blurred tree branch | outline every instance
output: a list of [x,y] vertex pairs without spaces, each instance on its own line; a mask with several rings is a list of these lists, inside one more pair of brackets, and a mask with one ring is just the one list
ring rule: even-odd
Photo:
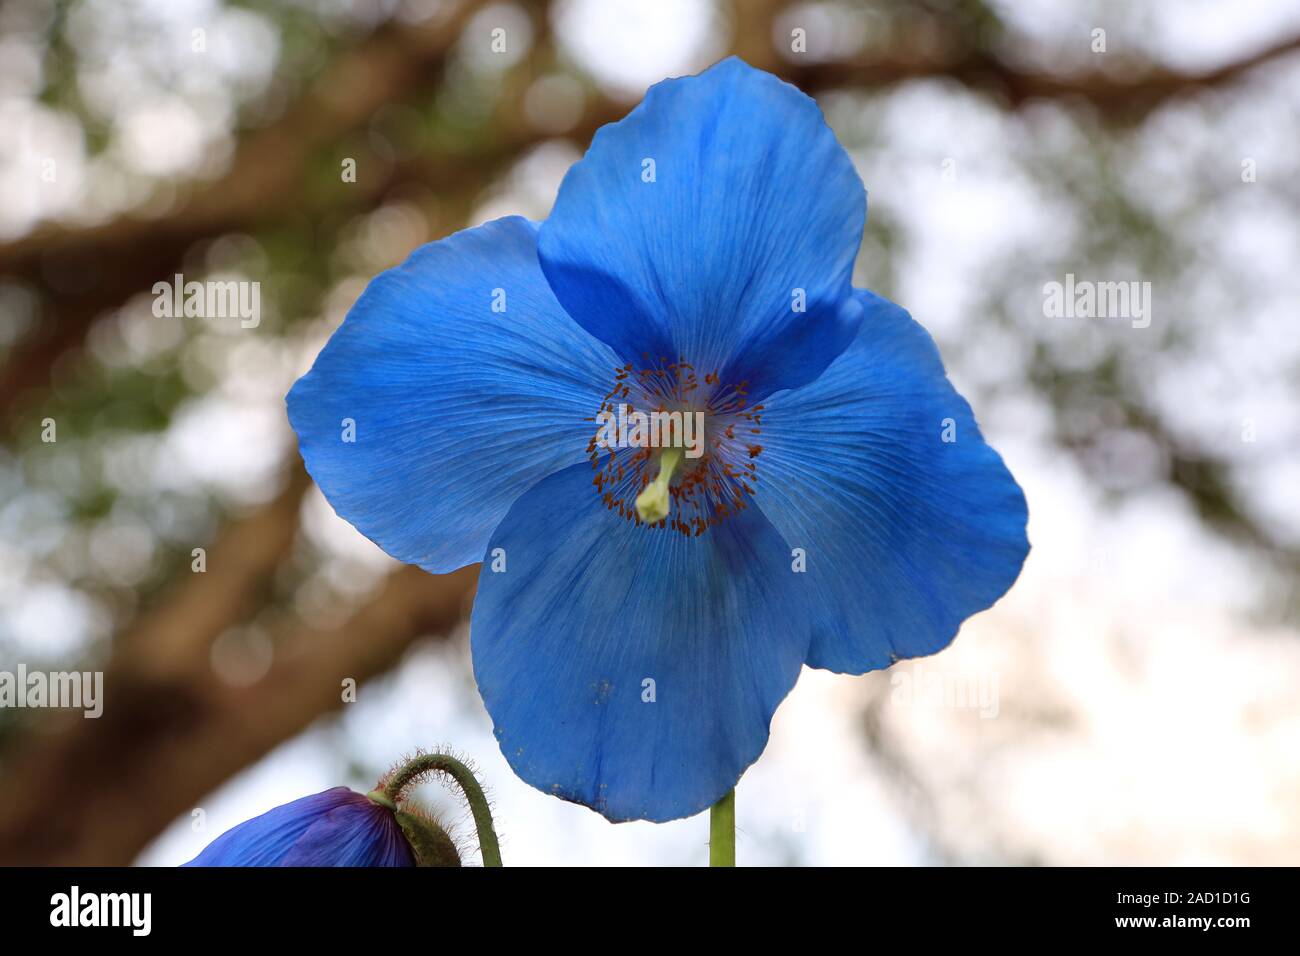
[[1075,101],[1092,105],[1111,122],[1133,122],[1171,99],[1230,84],[1261,66],[1300,51],[1300,35],[1295,35],[1217,67],[1202,71],[1182,71],[1149,63],[1135,70],[1135,76],[1120,76],[1104,68],[1071,75],[1023,69],[983,47],[970,45],[966,38],[952,37],[952,52],[939,56],[904,51],[885,58],[853,59],[787,67],[781,72],[804,89],[879,87],[911,79],[944,78],[955,80],[971,89],[996,96],[1015,109],[1035,100]]
[[[189,184],[189,195],[178,200],[168,214],[150,219],[128,214],[86,229],[49,226],[0,247],[0,276],[11,276],[33,285],[44,294],[41,327],[11,354],[0,377],[0,408],[8,408],[22,391],[45,383],[54,361],[81,344],[88,327],[106,310],[177,272],[185,252],[197,241],[271,222],[289,211],[310,211],[304,188],[305,170],[317,151],[369,123],[376,110],[438,80],[448,56],[470,16],[485,4],[484,0],[470,0],[444,20],[427,27],[387,25],[357,47],[341,53],[298,102],[271,126],[245,134],[226,173],[210,184]],[[357,200],[373,200],[364,182],[358,182]]]
[[[388,576],[381,588],[342,625],[322,629],[300,626],[274,636],[275,660],[268,674],[249,688],[223,686],[204,661],[161,677],[139,667],[139,658],[127,651],[105,668],[103,715],[93,720],[65,712],[47,721],[42,732],[26,734],[22,749],[7,760],[0,796],[0,859],[8,865],[121,865],[129,863],[154,836],[231,776],[308,727],[318,716],[342,708],[342,680],[352,677],[359,685],[390,668],[420,636],[446,636],[462,618],[477,577],[477,567],[435,577],[409,565]],[[182,607],[188,600],[183,588],[176,599]],[[158,610],[166,618],[174,609]]]
[[211,644],[221,633],[265,603],[275,571],[288,556],[297,536],[303,496],[311,482],[300,461],[294,463],[285,489],[271,502],[248,517],[230,523],[207,551],[203,573],[180,573],[180,580],[167,600],[145,612],[114,644],[120,666],[139,676],[154,679],[174,678],[207,666]]
[[[215,183],[196,188],[167,215],[147,221],[128,215],[88,229],[46,227],[0,248],[0,276],[13,276],[45,292],[42,327],[13,350],[0,376],[0,409],[9,408],[21,393],[44,384],[55,361],[79,347],[90,325],[100,314],[176,272],[186,250],[198,241],[272,222],[289,210],[311,213],[314,206],[302,188],[303,171],[316,150],[364,126],[380,106],[400,101],[436,83],[465,22],[482,3],[468,3],[436,27],[384,26],[358,48],[343,54],[279,122],[245,137],[228,172]],[[892,50],[888,56],[802,65],[778,57],[772,44],[775,20],[786,4],[780,0],[754,0],[736,18],[735,50],[754,64],[775,71],[811,93],[833,88],[874,89],[913,79],[945,77],[999,97],[1014,108],[1038,99],[1088,102],[1113,118],[1134,119],[1171,98],[1232,82],[1254,68],[1300,50],[1300,36],[1288,38],[1228,64],[1198,73],[1151,67],[1132,79],[1098,70],[1075,77],[1023,70],[950,25],[946,55]],[[483,187],[526,148],[547,138],[521,121],[514,101],[492,126],[486,144],[466,150],[442,150],[395,166],[386,177],[356,184],[345,205],[368,209],[401,183],[429,183],[441,194],[468,195]],[[566,136],[584,146],[599,126],[619,118],[630,105],[593,93],[580,123]],[[51,280],[67,274],[79,277],[73,286],[63,286]],[[545,31],[547,4],[537,14]]]

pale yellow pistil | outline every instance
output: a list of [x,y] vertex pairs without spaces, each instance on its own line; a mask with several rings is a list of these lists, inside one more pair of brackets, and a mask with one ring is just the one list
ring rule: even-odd
[[683,457],[683,449],[679,447],[670,447],[664,449],[660,455],[658,476],[637,496],[635,503],[637,513],[641,520],[649,524],[654,524],[665,519],[670,511],[669,484],[673,474]]

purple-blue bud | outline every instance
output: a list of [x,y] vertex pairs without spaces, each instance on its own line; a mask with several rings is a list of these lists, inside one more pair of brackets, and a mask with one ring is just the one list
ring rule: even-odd
[[393,810],[342,785],[277,807],[224,832],[185,866],[218,866],[415,867],[417,858]]

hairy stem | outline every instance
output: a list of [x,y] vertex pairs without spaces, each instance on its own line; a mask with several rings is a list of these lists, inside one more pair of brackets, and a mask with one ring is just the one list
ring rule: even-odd
[[476,826],[482,860],[485,867],[501,867],[502,863],[498,841],[486,796],[474,775],[466,765],[452,756],[442,753],[430,753],[418,755],[396,769],[383,787],[383,794],[396,805],[407,787],[433,772],[444,773],[453,778],[461,788],[470,807]]

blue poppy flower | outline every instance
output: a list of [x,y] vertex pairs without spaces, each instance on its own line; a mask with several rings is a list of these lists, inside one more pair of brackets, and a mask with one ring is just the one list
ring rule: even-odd
[[[1028,550],[1024,496],[950,383],[930,336],[896,305],[850,284],[866,215],[864,187],[812,99],[778,79],[730,58],[698,76],[660,82],[628,117],[598,131],[586,156],[569,171],[545,223],[503,218],[425,246],[372,282],[287,401],[307,467],[336,511],[393,556],[438,574],[484,560],[471,625],[474,672],[503,754],[518,775],[541,790],[594,808],[611,820],[666,820],[694,814],[721,798],[765,747],[772,715],[805,665],[860,674],[947,646],[965,618],[993,604],[1015,581]],[[682,430],[666,446],[601,448],[599,430],[616,408],[705,415],[702,454],[687,458]]]
[[415,867],[417,859],[392,810],[346,787],[336,787],[272,809],[223,833],[185,866],[206,867],[237,866],[263,867],[286,866],[342,867]]

